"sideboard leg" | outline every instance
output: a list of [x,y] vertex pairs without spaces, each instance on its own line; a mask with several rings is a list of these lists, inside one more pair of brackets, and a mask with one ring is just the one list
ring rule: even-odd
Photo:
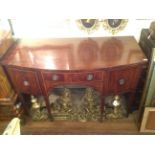
[[101,99],[100,109],[101,113],[99,121],[102,122],[103,120],[104,108],[104,104],[105,100],[104,102],[105,98],[106,97],[102,96]]
[[135,101],[135,92],[131,92],[129,97],[129,101],[127,106],[128,114],[129,115],[132,111],[132,109],[131,109]]
[[48,111],[48,115],[50,120],[53,121],[53,117],[51,113],[51,110],[48,96],[46,95],[44,95],[45,103],[46,103],[46,107]]
[[18,92],[17,94],[18,94],[19,99],[22,103],[22,105],[24,109],[24,113],[27,115],[29,115],[29,105],[28,107],[29,103],[26,103],[26,102],[22,94]]

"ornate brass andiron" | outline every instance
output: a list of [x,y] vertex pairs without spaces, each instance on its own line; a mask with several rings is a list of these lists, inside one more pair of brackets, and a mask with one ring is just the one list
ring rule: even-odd
[[106,114],[105,113],[107,119],[117,119],[125,117],[126,113],[126,109],[124,107],[122,102],[121,101],[121,97],[119,95],[115,95],[114,98],[113,103],[112,101],[113,109],[114,110],[107,111]]
[[55,119],[67,120],[71,120],[85,122],[91,120],[95,121],[98,120],[100,114],[99,101],[99,97],[94,89],[93,89],[89,87],[84,90],[83,89],[79,90],[75,90],[75,88],[72,92],[70,89],[66,88],[64,88],[63,93],[51,104],[52,110],[53,115]]
[[54,119],[57,120],[68,120],[70,115],[71,115],[72,107],[72,100],[71,93],[70,89],[66,88],[64,88],[62,93],[60,96],[60,93],[58,97],[58,95],[54,93],[49,96],[51,96],[55,98],[54,101],[52,98],[50,99],[52,112],[53,114]]
[[38,103],[36,98],[32,95],[31,98],[32,108],[35,109],[39,109],[40,107],[39,103]]
[[121,106],[120,100],[120,96],[118,95],[117,94],[114,98],[113,104],[114,108],[114,114],[118,115],[119,114],[120,104]]
[[86,106],[87,104],[86,108],[88,112],[92,112],[93,110],[93,106],[95,103],[94,97],[94,93],[92,88],[86,88],[84,99],[85,101]]
[[84,119],[89,120],[97,120],[100,113],[99,111],[100,111],[99,107],[99,103],[98,102],[99,96],[96,94],[95,93],[94,89],[93,89],[89,87],[87,88],[86,89],[84,97],[84,103],[85,107],[84,105],[85,110],[85,114],[86,118]]
[[70,90],[68,88],[64,88],[64,92],[63,92],[62,96],[61,96],[59,101],[61,105],[61,110],[64,112],[70,112],[72,107],[72,103],[71,94]]
[[48,118],[47,110],[46,109],[42,109],[41,111],[40,107],[40,103],[37,102],[37,98],[35,98],[32,94],[31,99],[32,106],[31,107],[30,114],[32,118],[32,120],[36,121],[40,120],[44,120]]

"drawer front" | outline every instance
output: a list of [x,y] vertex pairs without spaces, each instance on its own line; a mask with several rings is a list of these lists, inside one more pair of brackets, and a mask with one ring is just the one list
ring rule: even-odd
[[66,78],[66,74],[60,73],[48,72],[44,71],[46,72],[42,72],[43,77],[45,81],[56,82],[63,82],[67,80]]
[[12,68],[8,68],[8,71],[10,76],[12,80],[12,82],[16,88],[17,89],[21,92],[31,94],[41,94],[41,90],[39,84],[37,76],[37,73],[32,71],[25,71],[18,69]]
[[56,73],[52,72],[42,72],[43,77],[45,81],[49,81],[54,83],[61,82],[69,82],[67,83],[74,82],[82,82],[97,81],[102,81],[103,77],[103,73],[101,72],[90,72],[74,73],[61,73],[57,72],[59,73],[55,72]]
[[67,73],[53,72],[43,71],[42,74],[44,81],[47,90],[51,89],[57,86],[59,86],[71,84],[82,85],[82,86],[86,85],[87,86],[91,86],[97,89],[98,90],[102,91],[105,84],[103,77],[106,75],[102,72],[79,72]]
[[68,84],[70,81],[71,80],[67,79],[67,73],[54,72],[46,71],[42,71],[42,74],[43,78],[47,91],[54,88],[55,87],[59,85],[65,85],[67,81]]
[[82,82],[97,81],[102,81],[103,77],[103,73],[101,72],[85,72],[87,73],[83,72],[85,73],[77,73],[71,74],[72,80],[74,82]]
[[54,83],[47,81],[45,81],[45,83],[47,91],[49,91],[49,90],[59,86],[72,85],[76,84],[75,85],[83,86],[87,86],[92,87],[101,92],[103,92],[104,85],[102,81],[98,81],[86,82],[77,82],[73,83],[61,82],[54,82]]
[[137,82],[139,78],[140,69],[137,67],[131,67],[133,68],[129,68],[115,71],[111,71],[110,74],[109,89],[110,93],[115,93],[128,91],[132,90],[131,91],[136,88],[137,84]]

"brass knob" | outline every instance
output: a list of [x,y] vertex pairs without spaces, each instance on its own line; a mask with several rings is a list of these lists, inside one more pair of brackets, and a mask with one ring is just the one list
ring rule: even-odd
[[119,85],[124,85],[125,83],[125,79],[121,79],[117,82],[119,82]]
[[89,74],[88,73],[87,78],[88,81],[93,80],[93,74]]
[[30,85],[28,81],[26,80],[23,82],[24,86],[29,86]]
[[57,81],[59,78],[59,76],[55,74],[52,76],[52,79],[53,81]]

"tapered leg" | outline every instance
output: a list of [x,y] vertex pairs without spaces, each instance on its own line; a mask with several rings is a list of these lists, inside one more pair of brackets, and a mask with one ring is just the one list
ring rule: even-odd
[[49,118],[52,122],[53,121],[53,117],[51,113],[51,109],[49,101],[48,95],[44,95],[45,103],[46,103],[46,107],[48,112]]
[[128,110],[128,114],[132,112],[132,107],[135,101],[135,92],[131,92],[129,96],[128,108],[127,106]]
[[103,120],[104,111],[104,107],[105,97],[103,96],[101,96],[101,98],[100,111],[101,111],[100,120],[98,121],[102,122]]

